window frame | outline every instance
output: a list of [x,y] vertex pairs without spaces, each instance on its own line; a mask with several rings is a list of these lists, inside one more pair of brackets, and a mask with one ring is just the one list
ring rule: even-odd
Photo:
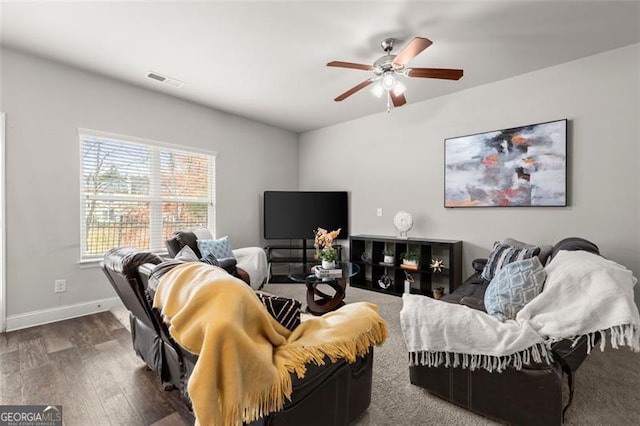
[[[152,152],[151,164],[150,185],[150,191],[148,195],[139,195],[134,198],[121,195],[89,196],[95,199],[109,201],[136,201],[149,203],[149,242],[151,247],[157,244],[158,249],[148,249],[152,252],[161,255],[167,255],[168,253],[162,241],[157,241],[152,238],[162,235],[162,215],[161,211],[163,202],[193,202],[193,199],[177,197],[163,197],[160,193],[160,150],[168,149],[184,153],[192,153],[209,157],[209,205],[207,217],[207,228],[216,236],[216,168],[217,152],[191,146],[173,144],[149,139],[83,128],[78,128],[79,166],[79,191],[80,203],[79,207],[80,213],[79,234],[80,240],[78,265],[96,266],[103,258],[104,254],[96,255],[86,255],[86,228],[83,233],[85,214],[84,204],[88,196],[84,193],[83,138],[88,137],[102,139],[129,144],[141,145],[150,148]],[[154,227],[160,227],[159,232],[154,232]],[[151,214],[155,208],[157,214]]]

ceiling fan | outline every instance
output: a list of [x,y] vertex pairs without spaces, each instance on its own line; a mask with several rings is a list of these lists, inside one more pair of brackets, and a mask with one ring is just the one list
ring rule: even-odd
[[387,97],[387,111],[391,111],[391,103],[395,107],[399,107],[407,103],[404,94],[406,87],[397,77],[404,76],[414,78],[429,78],[453,80],[459,80],[463,75],[463,70],[457,69],[427,68],[407,68],[405,65],[433,43],[428,38],[416,37],[396,55],[391,53],[397,40],[393,38],[387,38],[381,42],[381,46],[385,53],[371,65],[337,61],[328,62],[326,66],[373,71],[375,75],[343,93],[334,99],[338,102],[343,100],[364,88],[374,83],[373,93],[380,98],[386,91]]

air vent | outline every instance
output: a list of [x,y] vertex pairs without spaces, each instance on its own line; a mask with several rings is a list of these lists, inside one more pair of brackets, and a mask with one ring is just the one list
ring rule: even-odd
[[147,76],[147,77],[158,81],[163,82],[166,80],[166,77],[162,76],[152,72],[149,72]]
[[183,86],[185,84],[181,81],[169,78],[168,78],[163,82],[166,84],[175,87],[179,88]]
[[185,84],[182,81],[162,75],[158,73],[151,71],[147,74],[148,78],[167,85],[178,88],[182,87]]

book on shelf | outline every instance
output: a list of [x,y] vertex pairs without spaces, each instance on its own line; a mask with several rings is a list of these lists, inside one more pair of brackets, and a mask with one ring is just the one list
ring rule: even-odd
[[318,278],[337,278],[342,276],[342,270],[341,268],[331,269],[324,269],[320,267],[315,267],[314,270],[315,276]]

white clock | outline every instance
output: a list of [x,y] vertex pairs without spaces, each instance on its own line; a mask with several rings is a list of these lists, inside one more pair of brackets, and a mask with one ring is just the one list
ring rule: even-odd
[[407,234],[409,230],[413,227],[413,218],[411,214],[405,211],[400,211],[395,214],[393,221],[396,228],[400,233],[400,238],[408,238]]

